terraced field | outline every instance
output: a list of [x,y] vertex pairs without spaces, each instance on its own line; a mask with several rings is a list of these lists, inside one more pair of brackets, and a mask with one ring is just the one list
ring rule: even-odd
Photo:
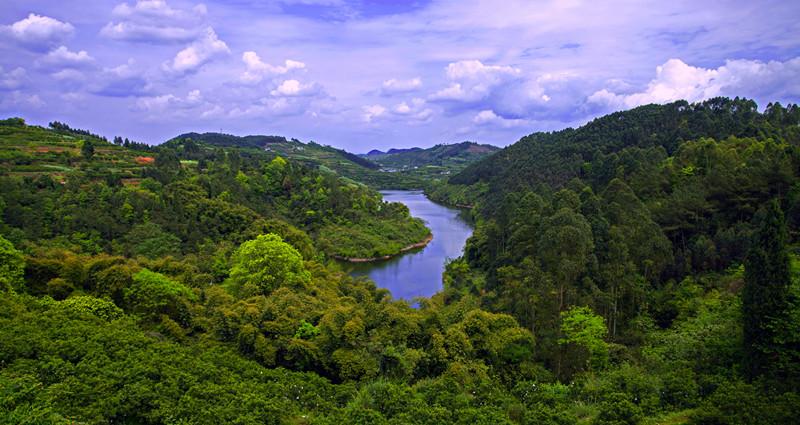
[[[33,176],[48,174],[59,182],[66,175],[80,169],[99,175],[115,175],[123,179],[135,179],[140,177],[142,168],[154,162],[152,153],[137,151],[117,146],[97,137],[70,133],[37,126],[29,126],[19,119],[0,120],[0,174],[9,175]],[[86,158],[80,150],[84,143],[90,143],[94,148],[92,156]]]

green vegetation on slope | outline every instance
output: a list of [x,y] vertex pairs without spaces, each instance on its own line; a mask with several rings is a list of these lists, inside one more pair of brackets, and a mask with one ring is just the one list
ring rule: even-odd
[[[53,180],[62,181],[71,174],[80,173],[99,178],[125,179],[139,176],[142,167],[137,158],[151,155],[146,152],[122,148],[86,131],[69,129],[60,123],[56,123],[56,129],[47,129],[36,126],[27,126],[24,121],[18,118],[0,120],[0,174],[24,177],[33,177],[45,174],[49,175]],[[92,158],[86,157],[89,151]]]
[[174,138],[163,145],[175,149],[185,157],[198,160],[202,159],[216,149],[228,150],[235,149],[243,155],[269,160],[276,156],[280,156],[319,170],[324,173],[332,173],[369,186],[378,189],[403,188],[419,188],[424,185],[419,178],[388,173],[380,172],[378,164],[346,151],[312,142],[304,143],[296,139],[288,139],[278,136],[238,136],[216,133],[187,133]]
[[[451,203],[473,203],[477,227],[465,249],[465,256],[447,266],[445,297],[480,296],[482,308],[512,315],[537,337],[536,357],[563,382],[572,382],[606,400],[598,406],[628,412],[616,422],[599,412],[595,423],[637,423],[645,417],[696,423],[790,423],[799,408],[796,390],[800,385],[800,288],[797,277],[788,276],[786,244],[797,244],[800,219],[800,107],[771,104],[760,114],[751,100],[718,98],[697,104],[650,105],[602,117],[582,127],[553,133],[536,133],[467,168],[430,194]],[[609,362],[604,362],[604,346],[569,337],[576,323],[592,323],[592,312],[605,322]],[[581,321],[566,313],[583,308]],[[587,327],[581,338],[591,338]]]
[[800,108],[771,105],[762,114],[747,100],[716,99],[702,104],[653,105],[601,118],[582,128],[528,138],[475,164],[432,193],[451,202],[472,203],[477,226],[461,258],[447,264],[444,291],[412,308],[367,281],[346,275],[325,255],[371,243],[359,256],[404,243],[419,229],[402,205],[385,204],[367,187],[277,156],[266,158],[245,148],[216,148],[187,143],[157,150],[154,163],[134,169],[137,181],[89,176],[85,170],[104,157],[85,153],[60,185],[47,170],[21,176],[3,164],[0,236],[0,423],[140,423],[445,424],[790,424],[800,415],[800,260],[795,248],[800,227]]
[[[3,192],[3,215],[9,237],[17,244],[29,241],[94,253],[101,252],[152,257],[189,254],[199,249],[223,249],[226,244],[242,242],[266,231],[276,232],[302,245],[306,254],[315,240],[322,241],[322,255],[359,257],[399,253],[398,240],[423,240],[429,233],[419,220],[410,217],[406,207],[383,203],[380,194],[360,184],[275,156],[269,160],[235,148],[229,151],[163,147],[144,153],[111,144],[90,136],[84,139],[14,121],[18,124],[0,126],[0,186]],[[348,228],[354,238],[331,244],[330,228]],[[87,143],[93,143],[93,153],[80,152]]]
[[362,156],[381,166],[382,170],[404,176],[412,176],[423,180],[429,184],[445,179],[452,174],[456,174],[468,165],[501,149],[494,146],[469,142],[462,142],[454,144],[440,144],[429,148],[391,149],[387,152],[374,151]]
[[380,165],[384,179],[388,177],[394,179],[395,183],[391,185],[383,184],[388,188],[398,188],[429,189],[440,184],[469,165],[499,150],[497,146],[483,145],[472,142],[462,142],[449,145],[441,144],[429,148],[391,149],[387,152],[373,151],[361,156]]

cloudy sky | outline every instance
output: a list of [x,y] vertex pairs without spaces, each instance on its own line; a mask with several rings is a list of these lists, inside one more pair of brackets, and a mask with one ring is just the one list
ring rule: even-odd
[[710,1],[454,0],[252,0],[202,1],[4,0],[0,13],[0,116],[20,116],[40,125],[55,119],[111,137],[118,135],[156,144],[185,131],[220,131],[236,134],[275,134],[328,144],[363,153],[373,148],[420,146],[469,140],[506,145],[531,132],[579,125],[599,115],[648,103],[685,99],[694,101],[719,95],[751,97],[764,107],[768,101],[800,102],[800,1]]

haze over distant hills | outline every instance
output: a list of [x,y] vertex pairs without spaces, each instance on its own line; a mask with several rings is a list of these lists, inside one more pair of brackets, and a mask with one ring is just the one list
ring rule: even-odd
[[468,164],[481,159],[499,150],[496,146],[466,141],[461,143],[449,144],[439,144],[429,148],[422,148],[418,147],[398,149],[393,148],[385,152],[374,150],[360,156],[379,164],[385,169],[396,171],[415,169],[422,167],[442,167],[447,169],[439,171],[459,171]]
[[214,132],[204,133],[189,132],[175,137],[166,142],[162,146],[171,148],[184,149],[187,141],[211,148],[235,148],[250,151],[256,150],[272,155],[277,155],[296,160],[311,166],[334,172],[342,176],[377,187],[422,188],[429,179],[439,179],[461,171],[468,165],[500,149],[494,146],[472,142],[464,142],[453,144],[440,144],[427,149],[418,147],[399,149],[392,148],[385,152],[373,150],[366,154],[357,155],[335,147],[318,144],[312,141],[305,143],[294,138],[288,139],[282,136],[255,135],[241,136]]

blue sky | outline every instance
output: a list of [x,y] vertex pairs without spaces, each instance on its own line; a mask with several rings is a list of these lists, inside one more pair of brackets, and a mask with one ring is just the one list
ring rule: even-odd
[[358,0],[107,1],[5,0],[0,11],[0,116],[20,116],[40,125],[56,119],[112,137],[118,135],[154,144],[186,131],[220,131],[236,134],[276,134],[337,146],[356,152],[393,147],[425,146],[469,140],[506,145],[531,132],[580,125],[599,115],[648,103],[684,99],[695,101],[719,95],[752,97],[763,107],[768,101],[795,102],[800,101],[800,1],[738,1],[424,0],[416,1]]

